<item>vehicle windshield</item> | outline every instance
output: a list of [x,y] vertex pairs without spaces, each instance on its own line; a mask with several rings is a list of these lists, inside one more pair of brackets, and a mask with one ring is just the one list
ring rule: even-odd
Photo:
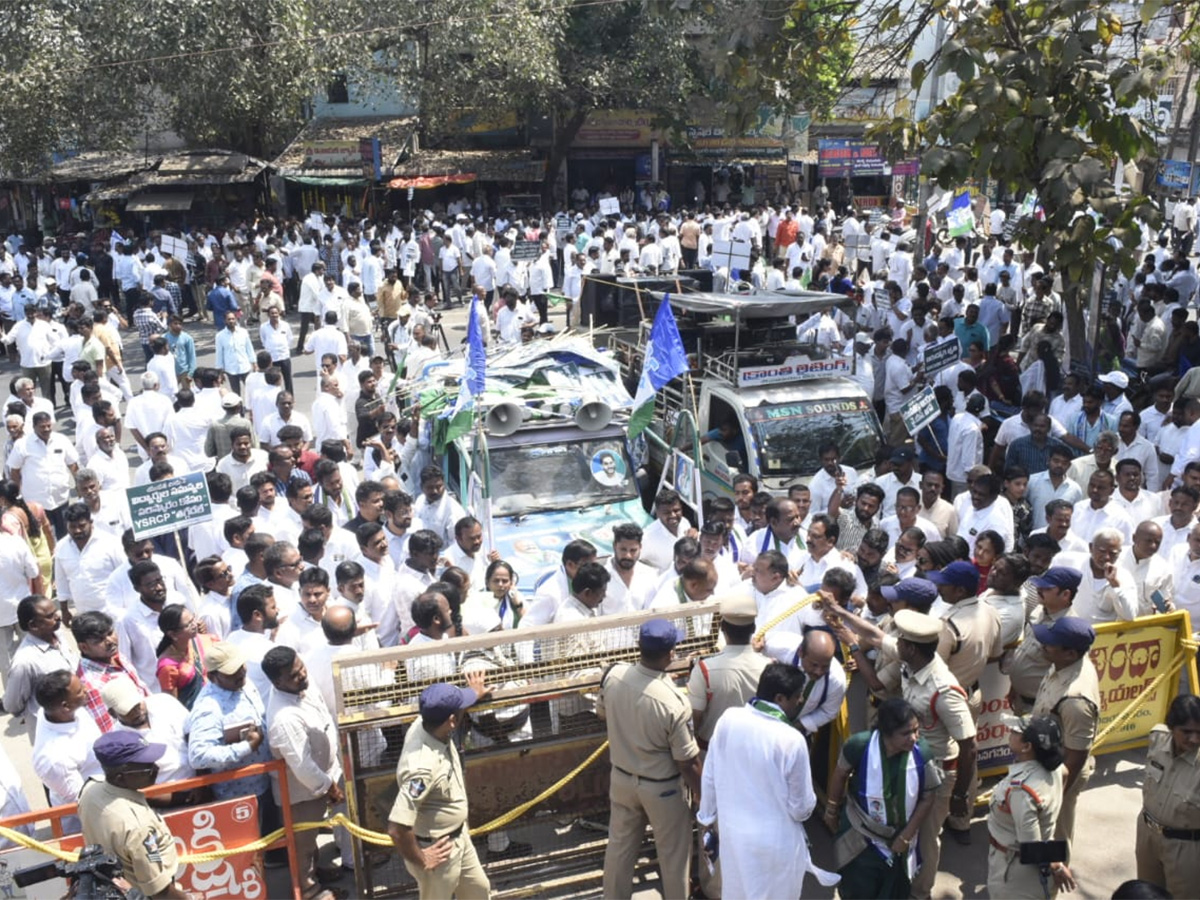
[[818,448],[828,442],[835,443],[841,450],[841,461],[855,468],[868,469],[874,465],[879,439],[878,426],[870,403],[865,400],[807,401],[755,407],[745,411],[760,456],[760,471],[767,477],[801,477],[813,475],[820,468]]
[[623,501],[638,497],[634,472],[622,437],[608,436],[540,446],[512,446],[489,450],[493,514],[507,516],[585,507]]

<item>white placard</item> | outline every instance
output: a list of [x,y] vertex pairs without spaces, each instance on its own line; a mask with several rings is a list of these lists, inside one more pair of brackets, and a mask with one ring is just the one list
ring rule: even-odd
[[160,235],[160,251],[163,253],[169,253],[177,260],[186,264],[188,250],[186,242],[177,238],[167,235]]
[[614,197],[599,199],[599,209],[601,214],[605,216],[620,216],[620,203],[619,198]]
[[713,240],[712,263],[714,269],[725,268],[731,272],[735,269],[745,271],[750,269],[751,245],[748,241],[738,240]]

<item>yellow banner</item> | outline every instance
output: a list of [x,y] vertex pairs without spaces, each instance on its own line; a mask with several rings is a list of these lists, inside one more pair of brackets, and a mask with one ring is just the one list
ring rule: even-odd
[[1116,752],[1145,744],[1151,728],[1164,722],[1169,705],[1178,692],[1182,673],[1187,672],[1194,687],[1197,676],[1195,655],[1189,656],[1179,670],[1164,678],[1152,694],[1146,694],[1156,679],[1167,675],[1178,654],[1184,652],[1183,641],[1191,639],[1192,627],[1188,612],[1180,611],[1126,622],[1107,623],[1096,627],[1097,637],[1090,654],[1099,676],[1101,711],[1099,730],[1101,734],[1119,716],[1132,706],[1138,705],[1130,717],[1104,738],[1102,745],[1095,750],[1096,754]]

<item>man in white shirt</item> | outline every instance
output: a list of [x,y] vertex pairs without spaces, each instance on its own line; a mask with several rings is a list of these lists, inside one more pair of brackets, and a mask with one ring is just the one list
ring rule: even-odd
[[1138,615],[1138,589],[1131,572],[1118,564],[1125,538],[1114,529],[1100,529],[1089,545],[1087,554],[1060,554],[1055,560],[1055,565],[1064,565],[1082,572],[1083,577],[1072,604],[1072,614],[1095,624],[1116,621],[1130,621]]
[[470,274],[473,284],[483,290],[485,306],[490,311],[495,295],[497,265],[494,256],[494,248],[489,244],[484,246],[482,254],[476,257],[471,265]]
[[859,567],[836,550],[840,531],[838,523],[825,514],[816,514],[809,525],[807,533],[806,550],[801,555],[800,562],[795,571],[798,583],[806,592],[813,593],[820,589],[828,572],[835,569],[843,570],[851,576],[854,586],[848,601],[852,598],[865,599],[867,594],[867,586]]
[[[75,803],[87,779],[102,776],[102,771],[91,749],[101,733],[98,726],[85,706],[87,695],[79,677],[72,672],[61,670],[42,676],[35,690],[35,697],[41,708],[37,714],[36,735],[32,757],[33,771],[47,788],[50,804],[55,806]],[[80,828],[78,816],[68,816],[62,820],[64,829],[73,834]]]
[[976,476],[970,487],[970,502],[962,513],[957,534],[966,541],[973,556],[976,538],[985,530],[995,530],[1001,537],[1006,548],[1015,546],[1015,531],[1010,504],[1000,502],[1002,480],[999,476],[989,473]]
[[342,443],[346,448],[348,458],[353,455],[353,448],[350,442],[346,409],[343,403],[343,395],[337,375],[322,373],[320,377],[320,392],[312,405],[312,426],[316,446],[320,447],[325,440],[332,440]]
[[304,353],[313,356],[315,365],[319,368],[324,355],[333,355],[341,362],[345,361],[349,353],[345,335],[338,326],[338,314],[331,309],[323,315],[324,324],[309,337],[304,346]]
[[1073,505],[1083,499],[1083,489],[1066,475],[1072,459],[1071,451],[1063,445],[1057,444],[1052,446],[1049,453],[1047,470],[1030,476],[1026,494],[1032,510],[1032,522],[1034,528],[1045,528],[1047,520],[1045,506],[1053,500],[1064,500]]
[[689,533],[690,526],[684,522],[682,500],[678,492],[671,489],[664,489],[655,496],[654,512],[656,520],[643,532],[641,560],[661,573],[671,568],[674,562],[674,546],[676,541]]
[[229,454],[219,459],[216,466],[217,472],[228,476],[231,480],[234,492],[250,483],[250,479],[257,473],[267,471],[268,452],[258,448],[250,430],[239,426],[230,430],[231,449]]
[[966,489],[968,471],[982,463],[983,449],[982,424],[978,415],[983,411],[986,401],[981,394],[973,394],[967,399],[965,410],[952,417],[947,438],[947,466],[946,475],[951,483],[951,495],[956,496]]
[[1170,562],[1173,573],[1174,601],[1176,609],[1187,611],[1191,617],[1193,631],[1200,620],[1200,523],[1193,526],[1186,541],[1178,545],[1171,551]]
[[613,555],[606,565],[610,575],[606,596],[601,609],[601,614],[636,612],[649,608],[655,597],[660,577],[655,569],[641,561],[643,541],[643,529],[632,523],[623,523],[613,526]]
[[442,239],[443,243],[438,252],[438,258],[440,262],[441,280],[443,302],[448,308],[451,304],[453,296],[461,298],[461,290],[459,284],[459,272],[462,256],[461,251],[456,247],[450,234],[445,234]]
[[78,468],[79,458],[75,448],[65,436],[54,431],[53,419],[47,412],[39,411],[32,416],[32,433],[28,432],[15,443],[7,461],[11,479],[17,484],[26,500],[41,504],[55,527],[56,534],[60,537],[65,531],[64,513],[75,472]]
[[1088,499],[1076,502],[1072,515],[1071,530],[1083,541],[1092,541],[1096,533],[1103,528],[1116,529],[1127,542],[1132,536],[1134,524],[1121,506],[1112,501],[1115,485],[1115,480],[1112,472],[1105,470],[1097,470],[1091,476],[1088,483],[1087,492]]
[[463,508],[446,490],[445,479],[441,469],[434,465],[424,467],[420,474],[421,495],[417,497],[413,509],[413,514],[430,530],[439,536],[445,547],[454,541],[454,525],[466,515]]
[[1117,489],[1112,495],[1112,502],[1123,508],[1134,528],[1140,523],[1157,517],[1161,509],[1160,495],[1142,487],[1142,467],[1135,458],[1121,458],[1116,467],[1116,477]]
[[836,488],[840,485],[845,493],[853,492],[858,480],[858,473],[853,467],[840,463],[840,450],[835,442],[829,442],[817,449],[821,467],[810,481],[811,508],[819,512],[828,511],[829,500]]
[[1143,521],[1135,529],[1130,545],[1123,549],[1117,562],[1117,566],[1130,572],[1137,588],[1138,602],[1137,616],[1154,615],[1160,611],[1160,606],[1169,609],[1174,595],[1172,570],[1168,554],[1160,552],[1163,532],[1161,527],[1150,521]]

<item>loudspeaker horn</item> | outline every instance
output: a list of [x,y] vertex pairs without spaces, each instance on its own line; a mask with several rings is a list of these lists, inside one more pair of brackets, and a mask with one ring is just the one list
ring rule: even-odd
[[597,400],[593,400],[582,403],[574,415],[575,424],[583,431],[588,432],[598,431],[606,427],[611,422],[613,411],[609,405]]
[[484,424],[489,434],[496,436],[507,436],[516,432],[524,420],[524,409],[515,403],[503,402],[492,407],[487,413]]

